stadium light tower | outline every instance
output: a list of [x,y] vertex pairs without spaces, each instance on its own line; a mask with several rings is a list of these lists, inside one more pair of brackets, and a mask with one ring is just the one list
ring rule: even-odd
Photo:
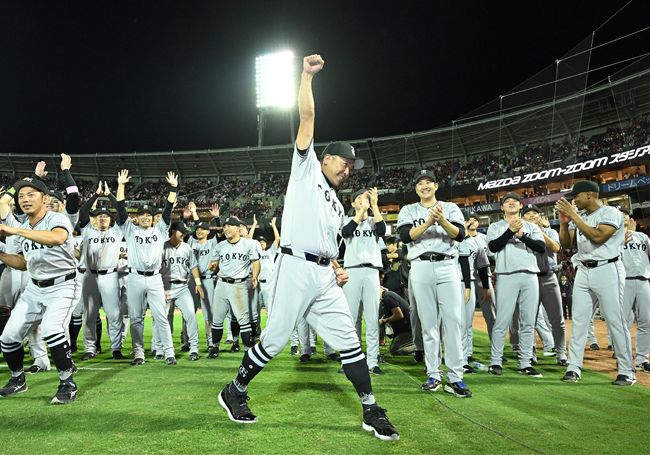
[[274,111],[289,111],[290,116],[292,141],[293,139],[293,122],[292,109],[295,105],[296,100],[295,75],[295,60],[293,52],[286,50],[256,57],[256,94],[258,113],[258,146],[263,145],[264,131],[264,115]]

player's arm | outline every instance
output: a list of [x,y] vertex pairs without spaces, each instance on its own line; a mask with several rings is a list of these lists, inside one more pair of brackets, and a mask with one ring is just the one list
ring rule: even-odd
[[81,228],[86,227],[90,221],[90,217],[89,214],[92,207],[100,196],[103,194],[103,188],[101,180],[95,193],[86,201],[82,204],[79,210],[79,224]]
[[0,197],[0,219],[4,221],[11,212],[11,208],[10,204],[14,197],[16,190],[11,185]]
[[375,237],[383,237],[386,232],[386,224],[383,218],[383,216],[378,206],[378,191],[376,187],[373,187],[368,190],[370,201],[370,208],[373,214],[373,219],[375,223]]
[[179,180],[178,175],[170,171],[167,173],[166,180],[169,185],[169,192],[162,215],[162,219],[168,226],[171,222],[171,216],[172,210],[177,198],[178,184]]
[[252,267],[252,278],[253,288],[257,288],[258,278],[261,268],[260,261],[257,259],[251,261]]
[[0,235],[18,235],[41,245],[50,246],[62,245],[68,237],[69,233],[64,227],[55,227],[51,230],[37,230],[25,229],[4,225],[0,225]]
[[125,203],[125,189],[126,185],[130,180],[129,171],[126,169],[122,169],[118,174],[117,183],[118,181],[118,186],[116,194],[117,212],[117,222],[120,226],[125,224],[128,219],[128,214]]
[[281,238],[278,230],[276,224],[276,217],[273,217],[270,224],[272,228],[274,235],[274,240],[273,244],[276,249],[279,247]]
[[307,56],[303,58],[303,66],[298,97],[300,122],[296,140],[296,146],[298,150],[304,151],[308,150],[314,136],[315,114],[315,106],[312,88],[312,82],[314,75],[320,71],[323,67],[325,62],[318,54]]
[[257,229],[257,222],[255,214],[253,214],[253,222],[251,227],[247,236],[247,238],[252,239],[253,239],[255,230]]
[[466,291],[471,289],[471,277],[469,260],[469,256],[459,256],[459,262],[461,270],[462,278]]
[[522,230],[515,234],[527,247],[537,253],[542,254],[546,252],[546,247],[542,235],[543,235],[541,231],[537,226],[533,224],[533,231],[530,235],[526,233]]
[[66,154],[61,154],[62,161],[60,166],[63,173],[63,178],[66,189],[66,199],[65,208],[67,213],[71,215],[76,214],[79,210],[79,201],[80,203],[79,190],[70,172],[71,166],[71,157]]
[[205,298],[204,290],[202,286],[202,282],[200,276],[200,272],[198,267],[194,267],[191,269],[191,273],[194,280],[195,286],[195,292],[199,295],[201,299]]
[[561,248],[559,243],[549,236],[542,230],[542,234],[546,248],[553,253],[557,253],[559,252]]
[[26,260],[22,254],[9,254],[2,251],[0,253],[0,262],[2,262],[7,266],[13,269],[24,271],[27,270],[26,264]]

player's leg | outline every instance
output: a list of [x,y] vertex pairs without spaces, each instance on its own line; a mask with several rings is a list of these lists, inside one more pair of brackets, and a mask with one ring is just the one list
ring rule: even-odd
[[[365,321],[366,331],[366,343],[367,361],[369,369],[377,372],[379,356],[379,312],[380,290],[379,271],[366,268],[364,272],[362,295],[363,307],[363,316]],[[331,347],[326,342],[326,346]],[[329,353],[325,352],[326,356]]]
[[170,326],[167,318],[167,314],[165,306],[165,296],[162,278],[159,274],[145,279],[147,288],[146,297],[151,313],[152,317],[156,322],[158,333],[165,358],[170,365],[172,363],[171,359],[175,359],[175,354]]
[[296,322],[296,330],[298,335],[298,339],[300,348],[301,358],[300,356],[301,361],[308,361],[312,353],[311,347],[312,343],[313,333],[304,315],[300,315]]
[[546,312],[547,320],[550,325],[558,363],[566,360],[566,327],[562,309],[562,299],[560,285],[554,272],[543,279],[540,283],[540,293],[543,306]]
[[186,323],[190,353],[190,360],[198,359],[199,346],[198,325],[196,314],[194,310],[194,302],[189,288],[185,286],[176,297],[176,306],[179,308]]
[[436,269],[444,269],[444,277],[439,275],[440,270],[435,273],[446,281],[437,285],[437,295],[442,331],[442,337],[444,348],[444,360],[447,367],[447,385],[444,389],[450,393],[455,393],[450,384],[463,383],[463,369],[466,359],[464,355],[463,338],[464,328],[463,319],[464,307],[460,305],[468,306],[464,302],[464,295],[461,291],[460,279],[456,265],[451,260],[449,265],[443,263]]
[[624,310],[625,271],[623,265],[620,261],[592,269],[592,288],[600,303],[601,313],[604,317],[611,338],[618,369],[618,374],[626,376],[631,379],[635,379],[634,361],[631,338],[627,323],[627,317]]
[[534,329],[539,307],[539,283],[536,275],[527,273],[516,274],[520,288],[518,297],[519,309],[519,324],[520,328],[519,335],[519,370],[531,367],[531,360],[533,357],[534,335]]
[[[490,366],[496,366],[501,367],[503,359],[503,354],[505,343],[506,333],[512,321],[519,292],[519,274],[514,274],[510,275],[498,274],[496,284],[496,316],[495,323],[492,330]],[[534,300],[537,301],[537,296]]]
[[42,371],[48,371],[51,367],[50,359],[48,355],[47,346],[42,338],[41,332],[40,323],[35,323],[29,331],[28,334],[28,340],[30,352],[33,362],[28,371],[31,373]]
[[253,339],[258,335],[259,321],[259,307],[260,303],[259,290],[259,282],[257,288],[252,288],[252,280],[249,278],[246,282],[249,291],[248,302],[249,302],[248,311],[250,320],[251,330],[251,334]]
[[134,356],[133,365],[144,363],[145,356],[144,347],[144,320],[147,306],[146,299],[145,277],[134,273],[129,273],[127,280],[127,299],[131,338],[132,340],[132,348]]
[[365,278],[364,269],[360,268],[347,269],[349,276],[349,280],[342,288],[349,306],[351,316],[356,325],[360,313],[361,303],[363,295],[364,279]]
[[101,298],[102,303],[106,316],[108,329],[108,333],[111,343],[111,352],[119,357],[115,352],[121,352],[122,346],[121,328],[122,320],[122,316],[119,299],[119,283],[117,273],[104,274],[97,277],[97,284]]
[[634,310],[637,323],[636,352],[635,363],[643,372],[650,373],[650,366],[648,357],[650,349],[650,282],[639,280],[627,280],[635,282],[635,301]]
[[[537,334],[541,340],[544,352],[549,352],[553,353],[554,347],[554,343],[553,336],[551,330],[547,321],[547,317],[545,309],[543,305],[539,304],[537,314],[534,330]],[[535,349],[536,343],[534,340],[533,349],[535,353]]]
[[493,326],[496,319],[495,301],[496,300],[491,278],[488,280],[489,290],[488,299],[483,297],[483,288],[480,280],[474,280],[475,297],[479,304],[484,319],[486,323],[489,337],[491,337]]
[[101,305],[101,298],[98,285],[98,276],[87,271],[82,278],[82,299],[84,302],[84,324],[83,328],[84,346],[84,354],[81,360],[88,360],[96,355],[97,330],[96,323],[99,313],[99,309]]
[[212,313],[212,302],[215,284],[213,278],[207,278],[202,280],[202,286],[204,290],[204,297],[200,303],[204,323],[204,327],[208,349],[210,352],[210,347],[214,347],[214,345],[212,337],[211,326],[213,318]]
[[213,294],[211,311],[212,315],[211,331],[212,341],[216,349],[214,357],[218,355],[220,343],[224,332],[224,322],[230,310],[230,306],[227,296],[227,291],[226,289],[229,284],[219,280],[216,285]]
[[233,317],[239,322],[241,338],[245,347],[249,348],[253,346],[254,340],[254,336],[249,309],[251,308],[250,301],[251,291],[249,281],[240,283],[228,284],[227,292],[227,296],[232,312]]
[[[75,352],[78,350],[77,345],[78,336],[82,329],[83,325],[84,304],[83,289],[81,295],[75,305],[71,319],[68,329],[68,335],[70,340],[71,346],[71,352]],[[83,283],[83,275],[81,275],[81,279]]]
[[424,345],[422,335],[422,330],[420,320],[418,313],[417,303],[413,294],[410,276],[409,274],[409,284],[406,290],[409,302],[409,307],[412,336],[415,347],[414,357],[416,362],[422,361],[424,356]]
[[567,373],[564,380],[570,380],[569,373],[580,379],[583,364],[585,343],[590,322],[593,321],[594,309],[594,301],[595,297],[589,288],[589,272],[579,267],[576,273],[572,296],[573,304],[571,334],[569,344],[569,349]]
[[470,296],[469,302],[465,302],[464,296],[465,286],[461,281],[461,300],[462,306],[461,313],[463,318],[462,321],[463,333],[462,337],[463,351],[463,365],[467,364],[469,359],[473,354],[473,330],[472,326],[476,303],[475,282],[471,281]]
[[263,283],[259,283],[262,300],[264,306],[266,310],[267,315],[267,319],[271,311],[272,305],[272,298],[271,294],[272,290],[272,286],[270,280]]

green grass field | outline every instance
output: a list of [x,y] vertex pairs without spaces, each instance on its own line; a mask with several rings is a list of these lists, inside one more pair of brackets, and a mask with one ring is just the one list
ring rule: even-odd
[[[374,454],[493,453],[616,454],[645,453],[643,422],[650,404],[650,390],[639,385],[622,389],[611,385],[607,375],[586,371],[578,384],[561,383],[562,370],[552,358],[540,358],[539,368],[546,377],[537,379],[518,376],[514,360],[505,364],[503,377],[495,377],[483,372],[465,378],[475,397],[461,400],[443,392],[427,393],[419,388],[425,377],[422,365],[414,365],[411,358],[387,358],[384,376],[373,376],[375,394],[402,436],[400,442],[383,443],[361,429],[361,411],[357,396],[343,374],[337,374],[338,365],[317,354],[309,364],[302,364],[286,350],[257,377],[249,389],[251,409],[260,417],[256,425],[240,425],[230,422],[216,400],[218,391],[233,378],[243,353],[224,353],[217,359],[207,359],[203,351],[199,362],[189,362],[186,353],[178,353],[179,363],[174,367],[150,359],[141,367],[129,367],[129,360],[113,361],[107,352],[90,361],[80,362],[81,352],[73,355],[80,370],[75,376],[79,389],[78,401],[66,406],[48,405],[59,381],[55,371],[28,376],[29,392],[0,401],[3,441],[0,453],[12,454],[23,453],[182,454],[199,453],[302,454],[331,453]],[[485,333],[475,333],[475,357],[486,360],[489,345]],[[9,377],[5,364],[1,363],[2,383]]]

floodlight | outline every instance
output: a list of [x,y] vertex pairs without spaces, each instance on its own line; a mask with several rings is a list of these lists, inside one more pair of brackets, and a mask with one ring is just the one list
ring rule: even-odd
[[270,108],[287,108],[295,106],[295,64],[294,55],[292,51],[287,50],[279,52],[256,57],[256,83],[257,105],[257,109]]

